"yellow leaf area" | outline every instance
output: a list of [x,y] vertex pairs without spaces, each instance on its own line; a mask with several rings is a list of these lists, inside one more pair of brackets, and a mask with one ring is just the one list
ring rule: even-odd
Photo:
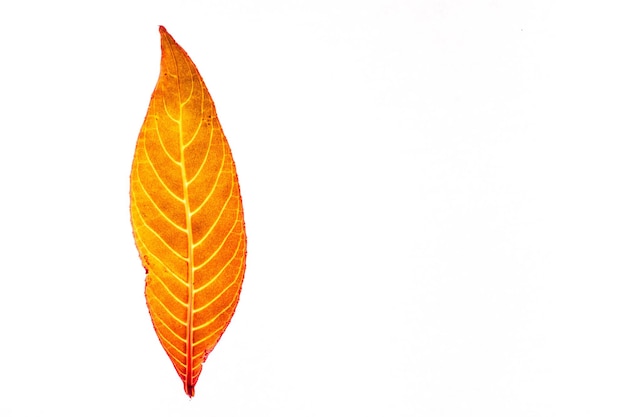
[[242,204],[235,166],[229,146],[221,128],[212,99],[195,65],[164,27],[160,27],[162,56],[160,75],[150,101],[148,111],[137,142],[131,173],[131,219],[136,244],[147,273],[145,293],[150,316],[159,339],[183,382],[186,394],[192,396],[205,359],[215,346],[231,320],[238,301],[245,269],[246,243]]

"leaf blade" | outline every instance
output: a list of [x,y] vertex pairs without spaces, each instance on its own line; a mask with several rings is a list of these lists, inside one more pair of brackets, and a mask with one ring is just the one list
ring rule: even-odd
[[164,28],[160,27],[162,56],[160,73],[137,143],[131,174],[131,221],[136,244],[146,272],[146,299],[152,322],[158,337],[184,384],[185,392],[192,397],[204,361],[215,346],[231,320],[238,301],[245,270],[246,240],[242,204],[236,170],[230,149],[218,119],[214,103],[194,63]]

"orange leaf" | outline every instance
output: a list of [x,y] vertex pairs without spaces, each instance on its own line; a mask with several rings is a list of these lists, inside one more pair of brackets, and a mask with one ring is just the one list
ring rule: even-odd
[[196,67],[187,54],[161,25],[160,29],[162,54],[160,75],[150,101],[147,114],[138,138],[131,173],[131,220],[136,244],[146,272],[146,300],[154,328],[162,345],[183,382],[186,394],[192,396],[205,359],[215,346],[228,325],[238,302],[245,268],[246,246],[242,204],[235,166],[229,146],[221,128],[212,99]]

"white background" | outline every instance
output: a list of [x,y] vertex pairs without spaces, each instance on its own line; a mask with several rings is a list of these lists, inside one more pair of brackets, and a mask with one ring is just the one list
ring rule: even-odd
[[[465,0],[361,1],[3,1],[0,10],[0,415],[5,416],[523,416],[624,416],[626,412],[626,263],[626,29],[621,2]],[[238,166],[249,238],[248,268],[238,311],[216,350],[209,356],[191,402],[154,334],[143,298],[144,274],[132,239],[128,205],[129,174],[136,138],[160,69],[159,25],[164,25],[197,64],[215,101]]]

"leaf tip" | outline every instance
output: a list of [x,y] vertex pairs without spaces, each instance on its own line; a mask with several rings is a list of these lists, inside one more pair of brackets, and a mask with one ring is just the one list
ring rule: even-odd
[[162,48],[163,48],[165,44],[176,44],[175,40],[172,37],[164,26],[160,25],[159,27],[159,31],[161,40],[161,44]]

